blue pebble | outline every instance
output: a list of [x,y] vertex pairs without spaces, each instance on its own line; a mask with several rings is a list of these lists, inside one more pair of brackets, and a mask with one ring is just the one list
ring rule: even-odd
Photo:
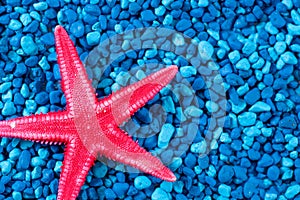
[[31,37],[27,35],[28,36],[23,36],[21,39],[21,46],[25,54],[30,55],[36,55],[38,52],[38,48],[34,41],[33,41],[32,37]]
[[15,19],[11,19],[9,23],[8,28],[14,31],[16,31],[22,28],[22,23]]
[[31,165],[34,167],[40,166],[44,166],[46,163],[44,160],[39,157],[33,157],[31,160]]
[[251,112],[245,112],[243,113],[238,116],[238,120],[240,124],[240,125],[245,126],[250,126],[255,124],[257,116],[255,113]]
[[49,99],[49,94],[47,92],[41,91],[43,92],[39,92],[35,97],[35,102],[40,105],[44,105],[48,103]]
[[221,184],[220,186],[219,184],[218,190],[219,194],[224,197],[228,197],[226,198],[230,197],[231,189],[231,187],[227,185],[223,184]]
[[78,38],[82,37],[83,36],[85,32],[85,28],[82,21],[80,20],[77,21],[71,24],[70,28],[70,32],[73,33],[71,34]]
[[51,104],[59,104],[60,102],[61,97],[62,93],[59,91],[51,91],[49,94],[49,99]]
[[134,185],[136,189],[141,190],[145,189],[151,186],[152,183],[151,183],[150,179],[145,176],[139,176],[135,178],[134,181]]
[[199,53],[201,58],[201,62],[205,62],[211,59],[212,56],[214,52],[214,47],[207,41],[201,41],[198,46]]
[[249,59],[244,58],[242,59],[241,60],[237,62],[236,67],[238,69],[245,70],[245,71],[250,69],[250,64],[248,60]]
[[271,108],[268,104],[261,101],[256,102],[254,105],[252,105],[249,110],[251,112],[257,112],[255,113],[260,112],[266,112],[271,110]]
[[232,167],[232,166],[227,165],[223,165],[218,173],[218,180],[222,183],[226,183],[231,181],[233,176],[234,176],[234,171]]
[[19,160],[18,158],[17,169],[19,170],[23,170],[28,168],[30,163],[31,157],[31,155],[29,151],[28,150],[24,150],[20,155]]
[[169,199],[169,198],[166,192],[160,188],[156,188],[152,194],[151,197],[152,200],[158,200],[165,199]]
[[1,163],[0,161],[1,173],[4,175],[8,175],[10,173],[12,166],[10,162],[8,161],[2,161]]
[[297,185],[292,185],[288,187],[285,193],[285,197],[289,199],[293,199],[296,195],[300,193],[300,185],[296,184]]
[[129,5],[129,10],[128,10],[131,15],[135,15],[136,14],[140,11],[142,7],[137,3],[135,2],[131,2]]
[[0,93],[2,94],[7,92],[11,87],[12,83],[10,82],[5,82],[1,84],[0,87]]
[[116,199],[117,197],[113,190],[109,188],[106,188],[108,189],[104,189],[106,190],[104,191],[106,199]]
[[59,0],[46,0],[47,4],[51,7],[55,8],[59,7],[60,3],[59,4]]
[[158,137],[158,147],[162,148],[166,148],[167,147],[172,136],[175,130],[174,126],[172,124],[166,123],[168,124],[164,124]]
[[31,56],[25,60],[25,65],[29,67],[33,67],[38,64],[38,57],[36,56]]
[[47,33],[43,35],[40,37],[40,39],[43,44],[48,45],[50,46],[55,44],[54,35],[53,33]]
[[183,66],[185,67],[181,67],[180,70],[181,75],[186,78],[190,77],[194,75],[196,75],[197,72],[195,68],[191,66]]
[[86,6],[85,4],[84,10],[85,12],[91,15],[95,16],[99,16],[101,12],[100,9],[100,7],[96,5],[91,4],[87,4]]
[[141,13],[141,18],[143,21],[147,21],[150,22],[155,20],[156,18],[156,17],[151,10],[143,10]]
[[272,13],[269,18],[270,18],[270,20],[274,27],[275,26],[277,28],[281,28],[286,25],[286,21],[285,20],[280,14],[278,11],[276,11],[272,12]]
[[188,153],[189,154],[185,157],[184,162],[187,167],[192,168],[196,165],[196,156],[195,158],[194,154]]
[[253,88],[255,89],[250,90],[245,96],[244,98],[247,104],[253,105],[255,103],[260,99],[260,92],[258,88]]
[[270,155],[266,154],[264,154],[258,162],[258,167],[267,167],[272,165],[274,161],[272,157]]
[[26,74],[27,70],[26,66],[22,63],[18,64],[17,64],[14,72],[14,76],[16,77],[20,77]]
[[2,110],[2,115],[5,116],[10,116],[15,114],[16,112],[17,111],[15,106],[13,102],[9,101],[7,103],[6,101]]
[[26,184],[24,182],[20,181],[16,181],[16,182],[12,184],[12,189],[15,191],[19,192],[23,191],[26,187]]
[[279,178],[280,172],[279,168],[275,165],[274,165],[270,167],[269,166],[267,173],[268,178],[272,181],[275,181]]
[[99,44],[100,40],[100,33],[96,31],[88,33],[86,37],[87,41],[87,44],[91,46]]
[[251,198],[257,189],[258,185],[259,185],[259,181],[256,178],[252,177],[244,184],[243,193],[246,198]]
[[114,187],[112,188],[116,195],[120,198],[124,197],[124,196],[128,190],[129,188],[129,184],[127,183],[116,183],[112,186]]
[[284,118],[279,121],[279,127],[283,128],[292,129],[296,129],[297,127],[297,122],[296,122],[294,117],[292,116],[285,116]]
[[292,52],[288,51],[287,51],[280,56],[280,57],[283,61],[286,65],[287,64],[294,65],[298,63],[298,61],[294,54]]
[[176,30],[180,31],[184,31],[190,28],[192,25],[191,21],[187,19],[181,19],[181,20],[177,22],[175,27],[176,29]]

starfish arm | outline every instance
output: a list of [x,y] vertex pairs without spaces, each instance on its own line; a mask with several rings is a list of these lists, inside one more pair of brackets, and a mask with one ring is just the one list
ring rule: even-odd
[[75,200],[79,193],[81,188],[85,181],[87,175],[95,160],[95,157],[87,151],[85,147],[82,143],[79,138],[73,138],[66,146],[62,168],[58,190],[57,200]]
[[96,98],[95,92],[87,75],[86,70],[80,59],[72,41],[66,32],[61,26],[57,26],[55,30],[55,38],[56,44],[57,60],[60,67],[60,71],[62,82],[61,80],[62,89],[65,95],[67,103],[67,108],[72,114],[73,110],[72,107],[74,102],[72,97],[75,89],[75,81],[80,80],[83,82],[83,88],[85,92],[89,97],[93,99],[94,103],[98,102]]
[[98,102],[96,110],[98,114],[101,110],[105,110],[107,106],[109,106],[117,124],[119,125],[125,122],[138,110],[142,107],[150,100],[164,87],[173,79],[176,74],[178,70],[177,66],[170,66],[170,67],[162,69],[158,71],[135,83],[123,88],[107,97]]
[[129,165],[142,171],[164,180],[174,182],[176,178],[172,171],[165,166],[160,160],[152,155],[144,149],[138,145],[138,143],[132,140],[132,139],[127,133],[122,130],[115,124],[105,124],[107,125],[102,125],[101,129],[104,130],[105,136],[102,136],[102,139],[107,140],[100,145],[94,144],[99,148],[94,150],[94,152],[98,152],[100,156],[104,156],[115,161]]
[[68,138],[68,134],[62,134],[61,130],[65,129],[69,134],[74,133],[74,129],[70,125],[70,120],[67,112],[58,112],[54,113],[41,114],[12,119],[4,121],[0,121],[0,137],[4,137],[17,138],[21,139],[34,141],[38,142],[54,144],[59,143],[63,143],[67,142]]

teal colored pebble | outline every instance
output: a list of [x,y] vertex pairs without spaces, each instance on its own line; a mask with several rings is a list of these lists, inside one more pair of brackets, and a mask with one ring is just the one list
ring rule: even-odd
[[35,10],[39,11],[43,11],[47,9],[48,8],[48,4],[45,2],[37,2],[39,3],[34,3],[33,6]]
[[300,15],[296,10],[292,10],[291,12],[291,16],[293,21],[296,25],[300,25]]
[[292,159],[287,157],[283,157],[281,161],[283,167],[291,167],[295,164],[294,163]]
[[156,188],[152,194],[151,196],[151,200],[168,200],[169,198],[168,194],[163,190],[160,188]]
[[243,84],[245,85],[240,86],[237,90],[237,92],[239,96],[243,96],[245,94],[249,91],[249,87],[248,83]]
[[38,63],[41,68],[46,71],[50,69],[50,66],[47,60],[46,56],[43,56],[41,60],[38,62],[40,63]]
[[194,143],[192,144],[190,149],[192,153],[197,153],[197,154],[201,153],[205,153],[207,149],[207,145],[205,140],[202,141],[197,143]]
[[191,66],[183,66],[185,67],[181,67],[180,70],[181,75],[185,78],[192,77],[190,76],[196,75],[197,71],[195,67]]
[[272,134],[272,129],[271,128],[267,128],[263,127],[261,130],[263,136],[268,137],[270,137]]
[[167,14],[164,19],[163,21],[163,25],[171,25],[173,22],[173,16],[169,14]]
[[145,176],[139,176],[134,179],[134,184],[135,188],[139,189],[137,190],[142,190],[147,188],[151,186],[151,182],[150,179]]
[[176,112],[174,103],[171,97],[169,96],[165,96],[167,97],[163,97],[162,100],[162,105],[166,112],[170,113],[174,113]]
[[289,23],[287,25],[287,29],[289,33],[289,34],[294,35],[300,35],[300,25],[296,25]]
[[12,166],[10,162],[6,160],[1,162],[0,161],[0,166],[2,175],[6,175],[10,173]]
[[126,86],[127,83],[131,76],[130,75],[128,72],[123,72],[123,71],[119,73],[116,78],[116,82],[120,85],[122,86]]
[[10,102],[5,102],[4,106],[2,110],[2,115],[7,116],[8,116],[12,115],[16,113],[16,108],[14,104],[15,103],[8,101]]
[[242,52],[248,56],[250,55],[256,50],[257,46],[254,42],[250,41],[247,41],[244,45],[242,49]]
[[251,112],[245,112],[241,114],[238,117],[238,121],[240,125],[245,126],[249,126],[254,125],[256,121],[256,117],[257,117],[255,113]]
[[300,191],[300,185],[296,184],[298,185],[293,185],[288,187],[285,193],[285,197],[289,199],[291,199],[295,197]]
[[33,41],[32,37],[28,36],[23,36],[21,39],[21,46],[25,54],[30,55],[36,55],[38,52],[38,48],[34,41]]
[[217,112],[219,109],[218,103],[217,105],[215,102],[211,101],[207,101],[205,105],[205,106],[209,112],[214,113],[212,112]]
[[108,170],[107,166],[100,163],[96,163],[92,170],[93,170],[93,173],[95,177],[99,178],[103,178],[106,174]]
[[287,46],[285,42],[283,41],[279,41],[277,42],[276,42],[274,46],[275,50],[276,51],[278,55],[280,55],[285,52]]
[[6,93],[10,88],[12,84],[11,82],[4,82],[6,83],[2,83],[0,86],[0,94]]
[[209,5],[209,1],[207,0],[199,0],[198,2],[198,6],[201,7],[207,7]]
[[167,123],[163,125],[161,131],[158,136],[158,147],[162,148],[166,148],[168,145],[170,140],[173,135],[173,134],[175,131],[175,129],[173,125],[168,123]]
[[243,100],[241,100],[237,103],[239,104],[234,104],[230,99],[229,101],[231,104],[232,108],[232,112],[236,114],[240,113],[241,112],[245,109],[247,105],[245,101]]
[[255,112],[255,113],[259,112],[263,112],[270,111],[271,109],[271,108],[267,103],[260,101],[257,102],[253,105],[250,107],[249,111],[251,112]]
[[32,22],[32,20],[30,14],[26,13],[25,13],[20,16],[20,20],[24,26],[26,26]]
[[35,167],[39,166],[43,166],[47,163],[45,161],[40,158],[41,157],[35,156],[37,157],[33,157],[31,160],[31,165]]
[[201,109],[197,107],[192,105],[192,106],[187,107],[184,111],[185,116],[195,117],[199,117],[203,114],[203,110],[201,110]]
[[245,134],[246,135],[250,137],[255,137],[260,135],[261,133],[261,132],[257,127],[253,126],[251,127],[246,127],[243,131]]
[[249,70],[250,68],[250,64],[248,60],[249,59],[244,58],[242,59],[241,60],[237,62],[236,67],[237,69],[244,70]]
[[100,33],[96,31],[88,33],[86,37],[88,45],[92,46],[95,45],[99,44],[100,38]]
[[298,61],[294,54],[292,52],[288,51],[286,52],[285,53],[281,55],[281,59],[285,62],[283,63],[294,65],[298,63]]
[[171,192],[173,187],[173,183],[172,182],[168,182],[164,181],[160,184],[160,186],[163,190],[167,192]]
[[18,159],[21,153],[21,150],[17,148],[15,148],[10,152],[9,153],[9,157],[10,159],[15,161],[16,160]]
[[214,48],[209,42],[205,41],[201,41],[198,46],[198,50],[201,58],[201,61],[205,62],[211,59],[212,56],[214,52]]
[[10,29],[15,31],[19,30],[22,26],[22,25],[19,21],[15,19],[11,19],[9,24],[8,27]]
[[221,184],[218,188],[218,190],[219,194],[223,196],[224,197],[230,197],[231,189],[231,187],[225,184]]
[[235,50],[234,51],[229,53],[228,56],[231,63],[233,64],[237,63],[240,59],[240,55],[239,51]]

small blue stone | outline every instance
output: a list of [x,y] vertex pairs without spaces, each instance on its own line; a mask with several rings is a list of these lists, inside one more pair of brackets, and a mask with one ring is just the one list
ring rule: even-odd
[[0,165],[1,173],[4,175],[8,175],[10,173],[12,166],[10,162],[8,161],[2,161],[1,163],[0,161]]
[[47,33],[45,34],[40,37],[41,42],[46,45],[49,45],[50,46],[55,44],[54,38],[54,34],[52,33]]
[[283,62],[287,64],[294,65],[298,63],[298,61],[294,54],[292,52],[288,51],[284,53],[279,57],[283,60]]
[[263,112],[270,111],[271,109],[271,108],[268,104],[261,101],[256,102],[254,105],[252,105],[249,110],[251,112]]
[[43,11],[47,9],[48,7],[48,6],[47,2],[37,2],[39,3],[34,3],[33,6],[35,9],[35,10],[39,11]]
[[238,116],[238,120],[240,124],[240,125],[245,126],[250,126],[255,124],[257,116],[255,113],[251,112],[245,112],[243,113]]
[[53,170],[51,169],[44,169],[42,172],[42,176],[41,181],[44,183],[48,184],[53,180],[54,176]]
[[28,168],[30,163],[31,157],[31,155],[29,151],[28,150],[24,150],[24,152],[23,150],[19,158],[17,165],[17,169],[19,170],[23,170]]
[[85,28],[83,23],[80,19],[79,21],[77,21],[71,24],[70,28],[70,32],[73,33],[71,34],[78,38],[82,37],[83,36],[85,32]]
[[14,161],[20,156],[21,152],[21,150],[17,148],[14,148],[13,150],[9,152],[9,158]]
[[252,105],[260,99],[260,92],[258,88],[253,88],[255,89],[250,90],[245,96],[244,98],[247,104],[248,104]]
[[181,19],[181,20],[177,22],[175,28],[176,26],[176,30],[180,31],[184,31],[190,28],[192,25],[191,21],[187,19]]
[[152,200],[156,200],[169,199],[169,198],[166,192],[160,188],[156,188],[152,194],[151,197]]
[[246,71],[250,69],[250,64],[248,60],[249,59],[244,58],[242,59],[241,60],[237,62],[236,67],[238,69],[245,70]]
[[297,127],[297,123],[294,117],[292,116],[285,116],[284,118],[280,120],[279,125],[279,127],[284,128],[292,129],[296,129]]
[[33,157],[31,160],[31,164],[33,167],[42,166],[43,166],[47,163],[39,157]]
[[10,116],[15,114],[16,112],[16,108],[13,102],[8,101],[7,103],[6,101],[2,110],[2,115],[5,116]]
[[199,54],[200,52],[201,61],[205,62],[209,60],[212,56],[214,52],[214,48],[209,42],[205,41],[201,41],[198,46]]
[[196,75],[197,72],[195,68],[191,66],[183,66],[185,67],[181,67],[180,70],[181,75],[186,78],[189,77],[194,76],[192,75]]
[[24,52],[29,55],[36,55],[38,52],[38,48],[36,44],[34,42],[32,38],[33,37],[27,36],[23,36],[21,39],[21,46]]
[[91,46],[99,44],[100,38],[100,33],[96,31],[88,33],[86,37],[87,41],[87,44]]
[[158,147],[162,148],[166,148],[167,147],[172,136],[175,130],[174,126],[172,124],[166,123],[168,124],[164,124],[160,133],[159,132],[158,141]]
[[271,23],[277,28],[281,28],[286,25],[286,21],[285,20],[280,14],[278,11],[276,11],[272,12],[272,13],[269,18],[270,18]]
[[272,181],[276,181],[279,177],[280,173],[280,169],[275,165],[270,167],[269,166],[267,173],[268,178]]
[[12,83],[10,82],[4,82],[6,83],[2,83],[0,86],[0,93],[2,94],[7,92],[11,87]]
[[60,6],[59,0],[46,0],[47,4],[51,7],[56,8]]
[[141,13],[141,18],[143,21],[147,21],[150,22],[155,20],[156,18],[156,17],[151,10],[143,10]]
[[245,197],[247,198],[251,198],[257,189],[258,185],[259,185],[259,181],[256,178],[252,177],[244,184],[243,192]]
[[129,5],[129,10],[128,10],[131,15],[135,15],[136,14],[140,11],[142,7],[137,3],[135,2],[131,2]]
[[61,97],[62,93],[59,91],[51,91],[49,95],[50,103],[53,104],[59,104],[60,102]]
[[218,173],[218,180],[222,183],[230,182],[231,181],[234,174],[234,170],[233,170],[232,166],[227,165],[223,165],[219,172]]
[[43,92],[39,92],[35,97],[35,100],[37,104],[42,105],[43,105],[47,104],[49,100],[49,96],[47,92],[41,91]]
[[129,184],[127,183],[116,183],[112,186],[114,187],[112,188],[116,195],[120,198],[124,197],[124,196],[128,190],[129,188]]
[[228,197],[226,198],[230,197],[231,189],[231,187],[227,185],[223,184],[221,184],[220,186],[219,184],[218,190],[219,194],[223,196],[224,197]]
[[117,197],[113,190],[109,188],[106,188],[108,189],[104,189],[106,190],[104,191],[106,199],[116,199]]
[[99,16],[101,12],[100,9],[100,7],[96,5],[91,4],[87,4],[84,8],[84,11],[89,14],[95,16]]
[[285,193],[285,197],[289,199],[293,199],[299,192],[300,194],[300,185],[296,184],[296,185],[289,186],[286,191]]
[[26,187],[26,184],[24,182],[20,181],[15,181],[17,182],[13,183],[12,188],[13,190],[19,192],[23,191]]
[[16,31],[22,28],[22,23],[15,19],[11,19],[9,24],[8,27],[10,29],[14,31]]
[[238,166],[234,166],[235,177],[240,180],[242,181],[246,181],[248,178],[247,174],[247,170],[246,168],[242,166],[243,167]]
[[272,165],[274,161],[272,157],[270,155],[266,154],[264,154],[260,160],[258,162],[258,167],[267,167]]

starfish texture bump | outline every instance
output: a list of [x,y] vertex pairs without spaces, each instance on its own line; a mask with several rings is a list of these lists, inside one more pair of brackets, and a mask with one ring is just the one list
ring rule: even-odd
[[3,121],[0,122],[0,137],[20,138],[21,139],[51,144],[62,143],[66,144],[63,164],[60,176],[57,199],[76,199],[84,182],[89,170],[98,156],[103,156],[115,161],[126,164],[164,180],[171,181],[175,181],[176,177],[161,161],[142,148],[125,132],[118,127],[120,125],[125,122],[139,109],[143,106],[151,99],[165,86],[169,83],[176,74],[178,70],[176,66],[171,66],[158,71],[152,74],[140,81],[123,88],[116,92],[100,100],[97,99],[89,79],[86,73],[84,66],[80,60],[73,43],[65,31],[61,26],[57,26],[55,30],[55,38],[57,57],[58,63],[60,67],[62,89],[66,98],[67,105],[64,111],[29,116]]

